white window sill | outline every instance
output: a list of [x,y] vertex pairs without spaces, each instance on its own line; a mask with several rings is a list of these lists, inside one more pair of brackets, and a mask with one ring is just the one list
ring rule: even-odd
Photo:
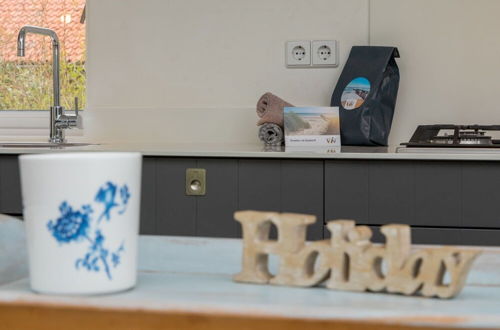
[[[28,137],[33,137],[46,138],[49,134],[49,111],[39,110],[41,111],[0,111],[0,137],[5,138]],[[69,131],[68,129],[67,136],[82,136],[84,131],[74,129]],[[73,113],[70,110],[69,113]]]

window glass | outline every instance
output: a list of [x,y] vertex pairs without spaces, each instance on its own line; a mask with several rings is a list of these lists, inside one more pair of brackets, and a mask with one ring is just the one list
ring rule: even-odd
[[0,0],[0,110],[48,110],[52,103],[52,49],[49,37],[32,34],[26,34],[25,51],[25,57],[17,57],[17,37],[19,29],[25,25],[32,25],[54,29],[59,37],[61,54],[60,61],[61,105],[66,109],[74,109],[74,98],[78,96],[80,109],[84,107],[86,102],[85,83],[85,17],[84,12],[85,0]]

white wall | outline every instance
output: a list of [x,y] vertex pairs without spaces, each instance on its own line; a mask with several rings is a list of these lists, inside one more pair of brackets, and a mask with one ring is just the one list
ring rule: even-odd
[[[370,0],[301,0],[88,0],[88,109],[85,120],[87,138],[103,141],[216,142],[257,142],[254,107],[259,96],[266,91],[271,91],[298,105],[327,105],[351,46],[365,44],[398,46],[401,54],[398,62],[401,73],[400,91],[390,141],[393,145],[408,140],[418,124],[443,123],[471,123],[500,124],[500,110],[497,106],[496,96],[500,90],[500,22],[497,18],[500,8],[499,0]],[[292,39],[322,39],[339,39],[341,67],[332,69],[287,69],[284,65],[284,41]]]
[[[87,10],[87,36],[88,110],[85,117],[86,135],[91,139],[104,141],[213,142],[257,142],[255,106],[259,96],[268,90],[297,105],[328,105],[333,89],[352,45],[362,45],[368,43],[368,0],[98,0],[89,0]],[[284,42],[296,39],[335,39],[339,41],[341,66],[337,68],[309,69],[286,69],[284,63]]]
[[500,124],[500,108],[497,97],[500,93],[500,21],[498,17],[500,10],[500,0],[371,0],[370,8],[370,39],[372,45],[397,45],[402,56],[398,61],[401,74],[401,80],[396,112],[390,139],[391,145],[407,141],[418,124],[450,123],[455,124]]

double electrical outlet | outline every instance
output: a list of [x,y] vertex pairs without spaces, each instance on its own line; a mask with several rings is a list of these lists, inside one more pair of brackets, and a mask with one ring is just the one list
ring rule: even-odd
[[315,40],[311,41],[287,41],[285,47],[285,58],[287,67],[334,67],[338,66],[338,59],[337,42],[334,40]]

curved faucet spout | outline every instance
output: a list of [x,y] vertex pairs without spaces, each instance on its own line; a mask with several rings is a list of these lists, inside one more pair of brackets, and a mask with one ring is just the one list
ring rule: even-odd
[[26,34],[29,33],[48,36],[52,39],[53,61],[53,105],[50,112],[50,119],[51,123],[50,128],[50,141],[58,143],[60,142],[64,142],[64,138],[63,129],[58,126],[63,126],[66,128],[74,126],[73,119],[76,121],[77,116],[72,117],[64,115],[64,110],[60,105],[60,96],[59,59],[60,55],[59,48],[59,40],[55,31],[50,29],[41,27],[26,25],[21,28],[18,34],[17,43],[17,55],[23,57],[25,54],[25,44]]
[[21,57],[25,55],[25,42],[26,34],[29,33],[44,35],[51,37],[52,41],[53,57],[53,100],[54,106],[60,106],[60,94],[59,71],[59,40],[57,36],[56,32],[50,29],[41,27],[26,25],[21,28],[18,34],[17,45],[17,55]]
[[23,27],[19,32],[17,42],[17,56],[24,57],[25,55],[25,39],[26,31]]
[[26,33],[30,33],[43,35],[50,36],[52,40],[53,46],[59,46],[59,41],[56,32],[50,29],[41,27],[26,25],[21,28],[18,35],[17,42],[18,50],[17,55],[21,57],[25,56],[25,41]]

